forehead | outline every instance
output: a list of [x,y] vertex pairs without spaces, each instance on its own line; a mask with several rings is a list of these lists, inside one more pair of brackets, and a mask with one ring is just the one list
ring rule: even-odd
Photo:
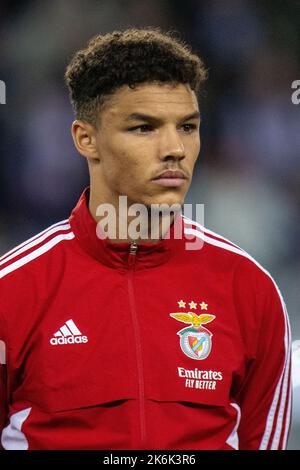
[[194,92],[188,85],[180,84],[173,85],[171,84],[142,84],[133,89],[129,88],[128,86],[124,86],[117,90],[108,101],[104,112],[108,113],[111,117],[116,116],[124,118],[132,113],[142,113],[144,114],[148,112],[152,115],[163,117],[171,114],[182,115],[186,115],[198,111],[198,101]]

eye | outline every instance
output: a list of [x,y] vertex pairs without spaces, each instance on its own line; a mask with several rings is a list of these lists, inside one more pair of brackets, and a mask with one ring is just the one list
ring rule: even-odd
[[140,133],[146,133],[152,131],[154,129],[153,126],[152,126],[148,124],[144,124],[142,125],[137,126],[127,129],[131,132]]
[[181,127],[185,133],[190,133],[194,131],[195,130],[197,130],[197,125],[195,124],[191,124],[191,123],[189,124],[185,124],[181,126],[183,127]]

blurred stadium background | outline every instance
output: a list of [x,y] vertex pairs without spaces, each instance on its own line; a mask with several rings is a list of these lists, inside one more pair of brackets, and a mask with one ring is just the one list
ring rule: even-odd
[[[243,247],[271,272],[284,294],[290,315],[293,339],[300,339],[300,157],[300,107],[291,103],[292,82],[300,78],[300,0],[198,0],[126,0],[0,0],[0,79],[6,81],[7,103],[0,106],[0,166],[0,253],[4,252],[45,227],[67,216],[88,181],[86,163],[74,150],[69,130],[72,119],[72,113],[63,79],[64,68],[75,50],[82,47],[90,37],[96,34],[130,26],[160,26],[167,29],[176,29],[203,58],[211,73],[201,108],[203,118],[201,155],[196,168],[193,183],[186,202],[205,203],[205,224]],[[300,379],[294,394],[293,422],[289,445],[289,449],[300,449]]]

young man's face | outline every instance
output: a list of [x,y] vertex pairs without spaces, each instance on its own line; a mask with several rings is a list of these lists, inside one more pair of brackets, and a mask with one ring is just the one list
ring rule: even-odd
[[[91,180],[92,184],[99,186],[100,193],[105,195],[106,202],[117,203],[118,195],[127,195],[128,203],[157,204],[183,204],[185,196],[190,185],[194,166],[200,150],[200,142],[199,129],[200,122],[198,104],[196,96],[189,86],[181,84],[174,86],[167,84],[144,84],[132,89],[126,86],[121,88],[109,99],[100,116],[101,122],[96,134],[96,144],[99,163],[89,168],[93,172]],[[178,177],[172,172],[173,177],[157,178],[165,171],[179,171]]]

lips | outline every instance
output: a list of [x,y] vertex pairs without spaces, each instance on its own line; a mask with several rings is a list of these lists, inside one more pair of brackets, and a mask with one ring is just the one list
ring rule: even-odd
[[187,177],[183,171],[179,170],[166,170],[155,178],[154,178],[152,182],[157,185],[168,188],[175,188],[183,186]]
[[155,176],[154,180],[161,179],[186,179],[186,177],[183,171],[177,170],[176,171],[172,170],[169,170],[165,171],[156,177]]

